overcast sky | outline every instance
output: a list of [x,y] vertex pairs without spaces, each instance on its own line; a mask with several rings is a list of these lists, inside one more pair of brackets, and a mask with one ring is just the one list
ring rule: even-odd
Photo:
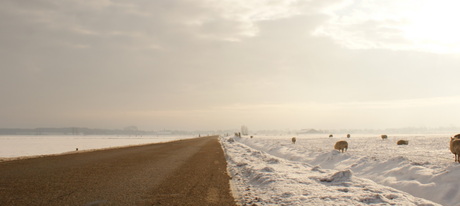
[[217,129],[238,128],[243,124],[252,129],[347,129],[370,128],[380,129],[413,126],[417,127],[460,126],[460,28],[458,24],[460,3],[455,0],[262,0],[99,0],[1,0],[0,5],[0,128],[68,127],[117,128],[134,125],[144,130],[171,129]]

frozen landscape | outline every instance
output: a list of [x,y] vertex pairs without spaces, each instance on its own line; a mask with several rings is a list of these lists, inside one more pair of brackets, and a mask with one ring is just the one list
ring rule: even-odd
[[13,135],[0,136],[0,161],[3,160],[23,158],[44,155],[62,154],[63,153],[76,152],[77,147],[79,152],[89,151],[97,149],[102,149],[138,145],[154,143],[167,142],[181,139],[196,138],[191,135],[159,135],[153,136],[146,135],[142,136],[128,135],[50,135],[25,135],[21,136]]
[[[229,174],[232,178],[231,183],[233,192],[238,202],[244,205],[365,205],[373,204],[394,205],[460,205],[460,164],[454,162],[453,156],[448,147],[450,134],[389,135],[388,139],[382,140],[378,134],[352,134],[351,138],[346,138],[346,134],[335,134],[333,138],[328,138],[326,134],[310,134],[309,135],[254,135],[254,139],[244,135],[242,138],[232,136],[219,138],[227,158]],[[72,153],[78,148],[80,152],[102,149],[172,141],[181,139],[196,138],[192,136],[164,135],[154,136],[100,135],[90,136],[54,135],[32,136],[0,136],[0,161],[44,155]],[[346,140],[349,144],[348,151],[341,153],[333,149],[335,141]],[[409,145],[397,145],[396,142],[401,139],[409,140]],[[295,145],[290,141],[293,136],[297,139]]]
[[[231,182],[233,191],[239,202],[244,205],[364,205],[370,204],[385,205],[460,205],[460,163],[454,163],[454,156],[449,150],[449,137],[453,134],[446,134],[388,135],[388,139],[382,140],[379,135],[353,135],[346,139],[346,134],[336,135],[331,139],[325,134],[295,136],[297,140],[294,145],[291,141],[292,136],[266,136],[256,135],[252,138],[246,137],[221,137],[222,145],[227,156],[229,174],[232,178]],[[341,140],[346,140],[349,144],[348,151],[341,153],[333,149],[335,142]],[[409,140],[409,145],[397,145],[396,142],[401,139]]]

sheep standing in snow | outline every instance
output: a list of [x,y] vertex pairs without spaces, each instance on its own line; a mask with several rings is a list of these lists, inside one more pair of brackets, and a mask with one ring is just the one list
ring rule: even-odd
[[450,144],[450,149],[451,151],[454,155],[454,161],[460,163],[460,134],[458,134],[453,137],[451,137]]
[[332,138],[334,136],[331,134],[330,133],[329,138]]
[[347,134],[347,138],[350,138],[352,136],[349,134]]
[[292,137],[292,142],[294,145],[296,141],[296,137]]
[[399,140],[397,143],[397,145],[408,145],[408,140]]
[[342,153],[348,149],[348,145],[347,141],[337,141],[334,147],[334,149],[336,149],[342,152]]
[[388,136],[386,135],[381,135],[382,140],[388,139]]

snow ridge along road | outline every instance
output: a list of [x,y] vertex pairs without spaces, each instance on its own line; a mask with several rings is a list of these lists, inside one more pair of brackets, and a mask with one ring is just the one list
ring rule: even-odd
[[55,156],[51,156],[12,161],[0,162],[0,205],[235,205],[234,200],[230,193],[229,186],[229,177],[226,173],[226,161],[216,136],[212,136],[164,143],[96,151]]
[[[436,177],[437,173],[421,174],[422,168],[419,163],[413,164],[397,154],[399,150],[404,151],[410,149],[416,150],[419,146],[417,142],[412,142],[411,147],[397,148],[394,141],[395,150],[388,150],[383,156],[397,155],[386,160],[379,160],[380,156],[376,156],[366,151],[361,156],[356,145],[362,142],[370,148],[377,148],[386,145],[391,149],[393,144],[376,140],[372,144],[372,137],[347,139],[353,143],[351,149],[344,154],[332,149],[338,138],[297,138],[297,142],[293,144],[290,137],[221,137],[221,141],[227,158],[229,173],[232,177],[232,186],[238,202],[243,205],[398,205],[413,205],[434,206],[439,204],[426,199],[422,196],[416,196],[408,193],[424,189],[427,185],[415,183],[415,180],[425,180],[424,175]],[[405,192],[396,188],[386,186],[363,177],[364,172],[375,172],[381,176],[394,175],[387,177],[403,184],[411,182],[411,191]],[[451,191],[446,193],[435,191],[431,192],[442,197],[446,203],[441,205],[458,205],[456,194],[458,187],[445,187]],[[455,182],[451,175],[457,176],[459,167],[457,163],[451,162],[452,166],[445,167],[444,172],[438,174],[449,182]],[[433,141],[442,143],[444,139],[435,137]],[[395,176],[394,171],[406,171],[399,176]],[[431,182],[428,186],[437,185]],[[425,172],[434,170],[427,168]],[[424,137],[425,140],[430,141],[428,137]],[[349,161],[356,158],[354,162]],[[412,174],[413,169],[416,173]],[[407,171],[409,167],[411,171]]]

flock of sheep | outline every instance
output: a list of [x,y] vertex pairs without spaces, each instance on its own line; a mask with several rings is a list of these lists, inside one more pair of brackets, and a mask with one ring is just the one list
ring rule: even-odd
[[[450,150],[454,155],[454,161],[460,163],[460,134],[457,134],[450,138]],[[334,149],[341,151],[342,153],[348,150],[348,143],[347,141],[341,140],[342,141],[337,141],[334,146]],[[408,145],[409,141],[407,140],[398,140],[396,145]],[[388,139],[388,135],[381,135],[382,140],[384,140]],[[292,137],[291,141],[294,145],[296,142],[296,137]],[[241,133],[235,133],[235,136],[241,137]],[[347,134],[347,138],[349,138],[352,136],[349,134]],[[330,133],[329,138],[333,137],[332,133],[331,135]],[[253,138],[253,136],[250,137]]]
[[[450,151],[454,154],[455,162],[456,162],[460,163],[460,134],[457,134],[450,138]],[[337,141],[334,146],[334,149],[341,151],[342,153],[348,149],[348,142],[343,140],[339,141]],[[408,140],[399,140],[398,142],[397,140],[397,145],[408,145]],[[388,135],[381,135],[382,140],[388,139]],[[296,137],[292,137],[291,141],[294,145],[296,141]],[[347,138],[350,138],[351,134],[347,134]],[[333,137],[332,133],[329,137]]]

